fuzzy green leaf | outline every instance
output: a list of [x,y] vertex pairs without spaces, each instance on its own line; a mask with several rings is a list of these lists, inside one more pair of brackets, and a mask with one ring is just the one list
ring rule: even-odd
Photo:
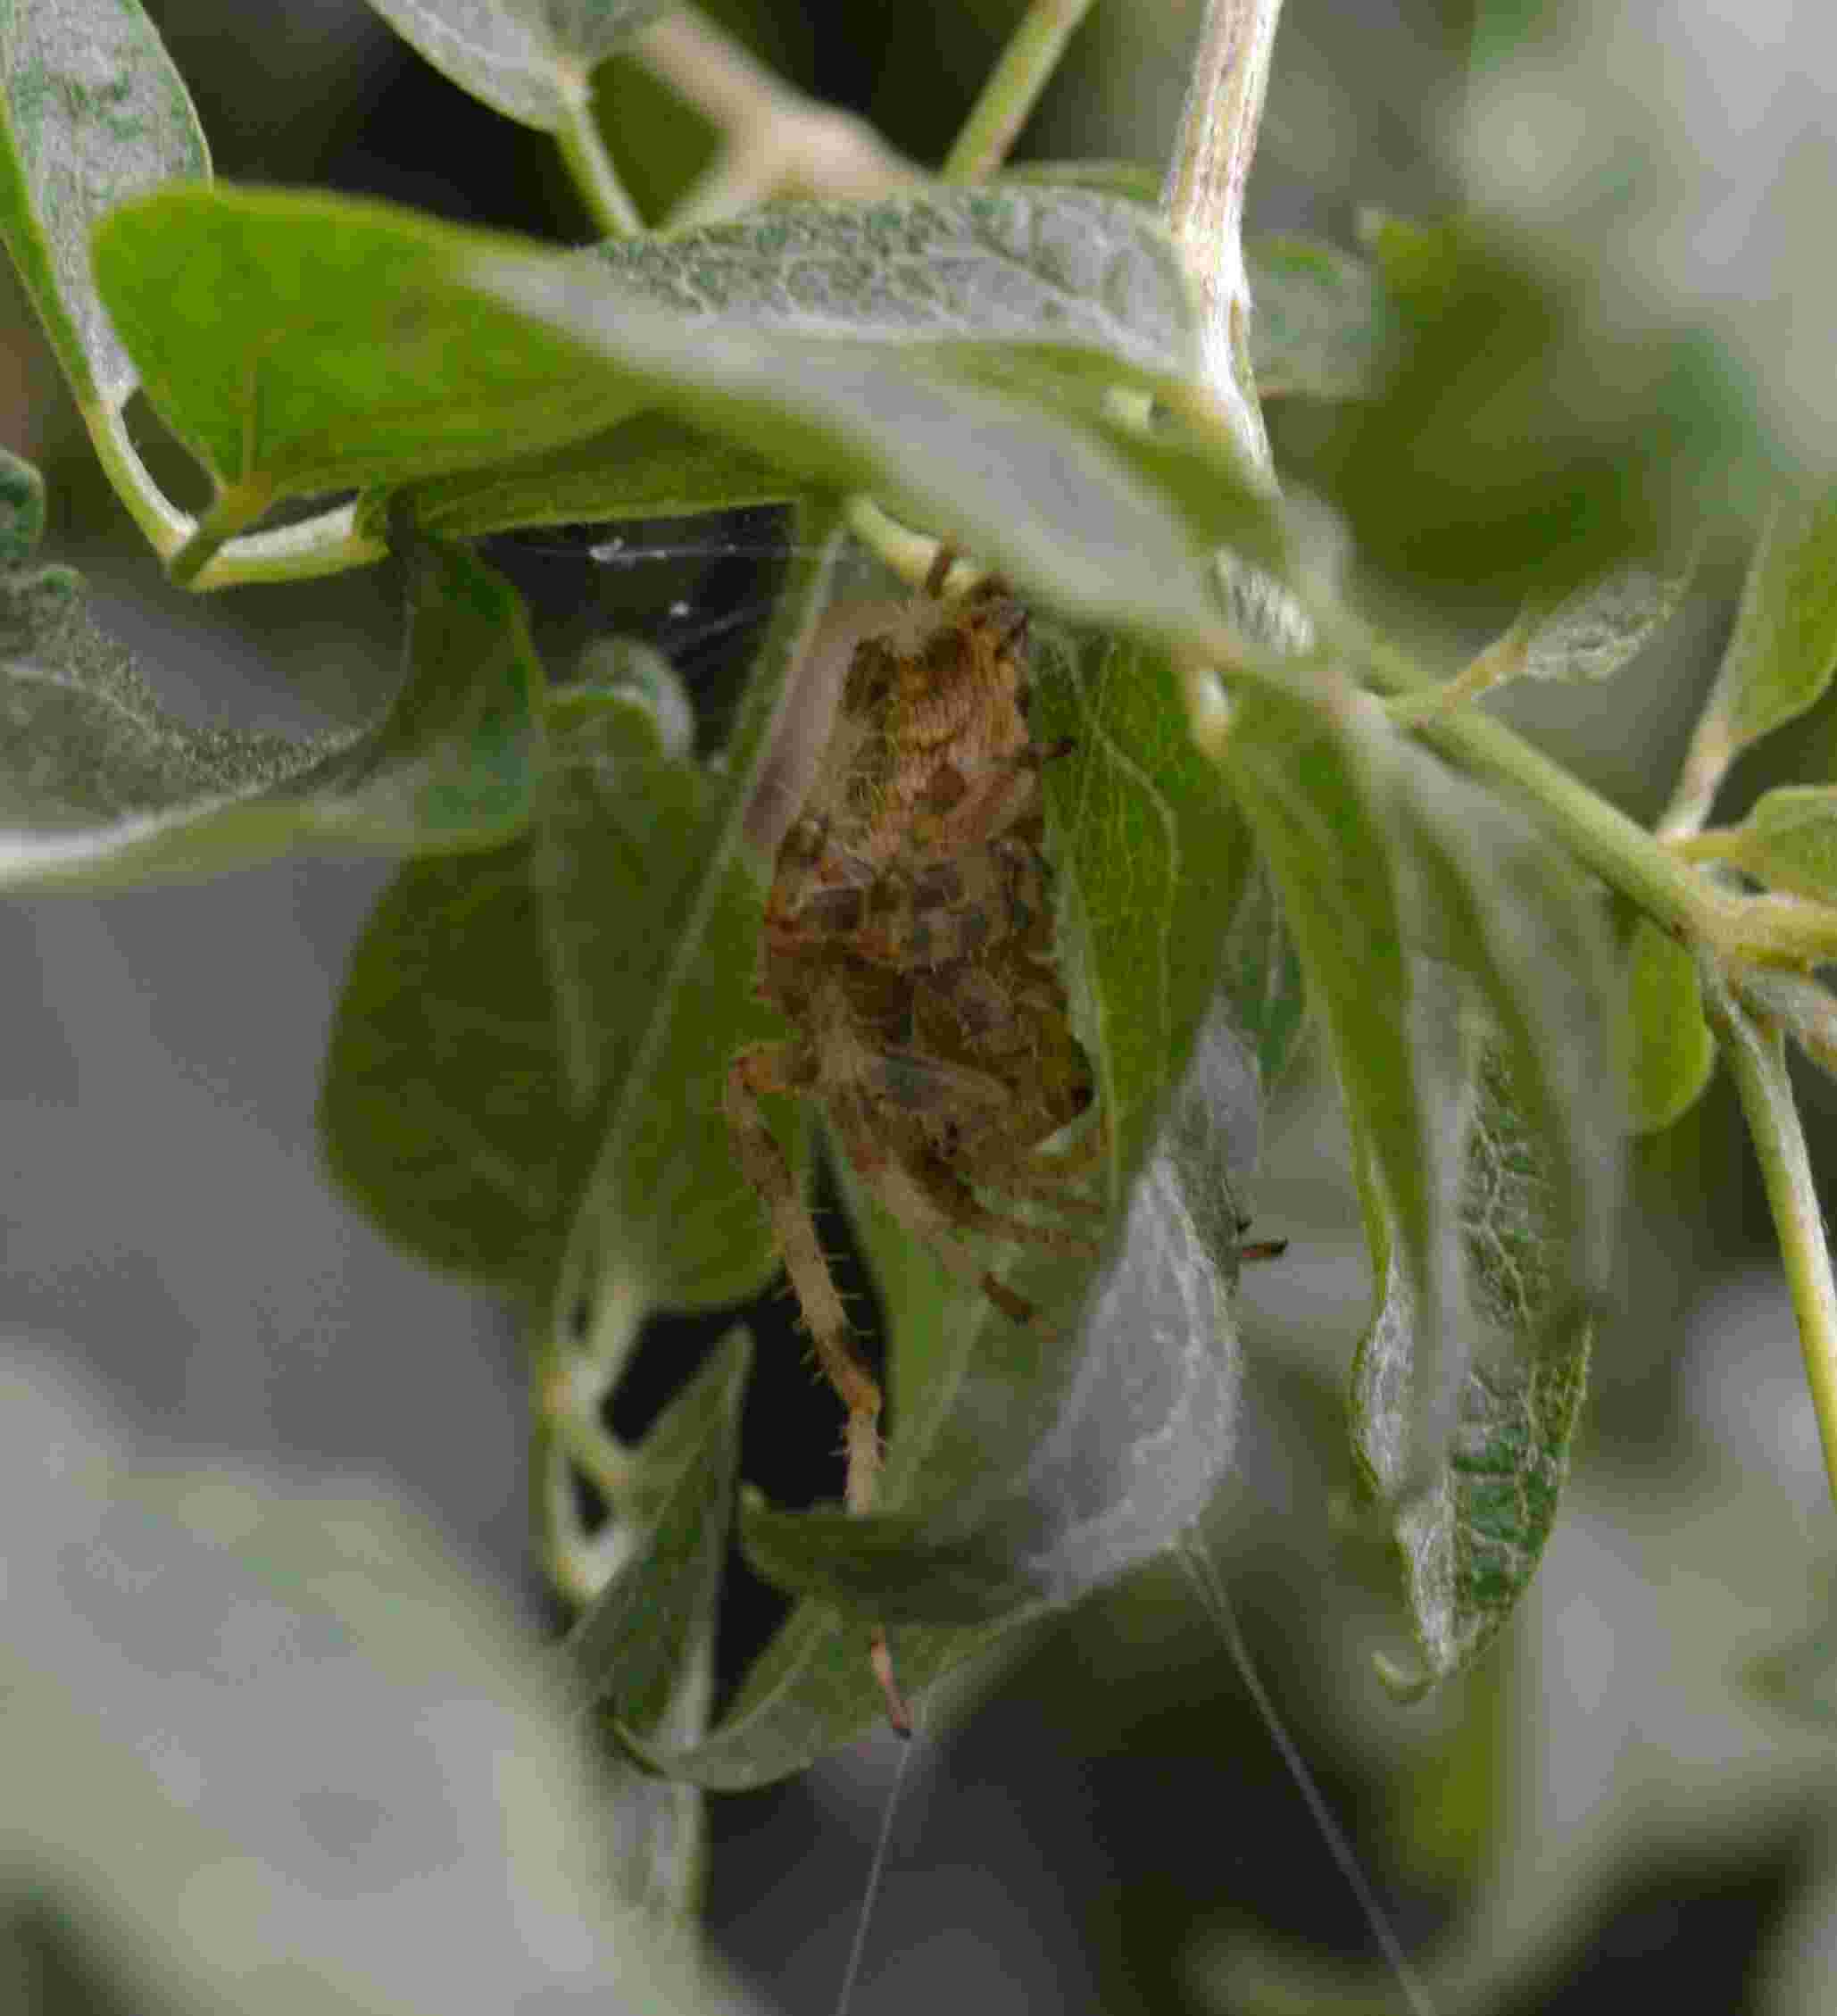
[[[1257,535],[1268,513],[1222,447],[1185,453],[1101,418],[1104,387],[1130,379],[1148,388],[1189,361],[1192,312],[1164,240],[1130,207],[1085,196],[1017,192],[773,212],[780,243],[762,232],[644,244],[615,276],[598,257],[536,258],[513,241],[453,229],[380,204],[245,190],[169,191],[113,214],[97,232],[96,261],[104,296],[156,405],[226,487],[218,529],[235,529],[287,491],[398,483],[503,462],[507,440],[526,454],[581,440],[643,406],[664,406],[820,487],[884,490],[1015,562],[1019,573],[1088,604],[1097,561],[1132,557],[1121,591],[1136,614],[1209,621],[1194,561],[1201,536]],[[955,286],[927,298],[925,270],[901,254],[908,239],[931,253],[954,246]],[[933,373],[948,362],[1008,384],[994,394]],[[1174,512],[1155,494],[1168,470],[1185,472]],[[802,275],[827,274],[807,302]]]
[[96,221],[121,201],[167,182],[209,179],[211,171],[204,138],[182,81],[137,0],[0,0],[0,229],[75,396],[84,404],[119,409],[135,385],[133,367],[111,328],[92,278],[88,237]]
[[1388,310],[1370,264],[1320,241],[1297,236],[1270,234],[1248,238],[1244,250],[1252,304],[1249,347],[1259,395],[1265,399],[1301,396],[1322,400],[1348,400],[1375,396],[1384,376],[1382,340]]
[[1110,1136],[1106,1185],[1118,1217],[1106,1268],[1052,1256],[1010,1261],[1000,1272],[1045,1316],[1044,1336],[1017,1328],[852,1187],[847,1194],[891,1330],[894,1425],[881,1499],[887,1517],[794,1516],[746,1508],[742,1527],[755,1560],[790,1584],[822,1593],[796,1610],[705,1744],[648,1755],[661,1767],[704,1785],[742,1787],[788,1772],[871,1725],[885,1711],[865,1657],[865,1618],[899,1615],[893,1645],[902,1684],[914,1692],[1045,1604],[1068,1600],[1168,1546],[1216,1489],[1232,1459],[1238,1352],[1230,1306],[1239,1237],[1233,1189],[1252,1158],[1258,1103],[1256,1067],[1230,1016],[1214,1007],[1229,924],[1252,880],[1245,829],[1188,738],[1180,685],[1165,656],[1126,645],[1043,638],[1036,664],[1032,726],[1043,737],[1071,734],[1076,747],[1045,771],[1075,1020],[1097,1062]]
[[758,2006],[670,1936],[608,1880],[606,1799],[594,1797],[594,1770],[520,1621],[482,1590],[477,1568],[449,1558],[423,1520],[387,1502],[222,1465],[193,1475],[144,1468],[62,1374],[13,1354],[0,1372],[0,1556],[10,1620],[0,1664],[8,1712],[0,1721],[0,1845],[14,1882],[71,1915],[73,1937],[131,1970],[133,2007],[245,2012],[258,1975],[261,2005],[283,2016],[328,2016],[356,2008],[463,2015],[575,2005],[668,2016],[740,2016]]
[[1777,505],[1762,532],[1749,571],[1735,626],[1697,736],[1712,738],[1729,756],[1808,710],[1827,690],[1837,664],[1837,490],[1808,503]]
[[1636,1134],[1658,1133],[1673,1125],[1695,1105],[1713,1075],[1716,1057],[1714,1040],[1706,1022],[1696,962],[1688,948],[1644,918],[1637,921],[1625,960],[1630,1051],[1630,1126]]
[[[1559,858],[1520,821],[1415,754],[1397,816],[1416,939],[1444,976],[1461,975],[1443,1015],[1440,1134],[1452,1162],[1453,1259],[1461,1270],[1455,1331],[1428,1357],[1409,1295],[1392,1269],[1352,1374],[1356,1443],[1369,1481],[1394,1504],[1414,1627],[1427,1684],[1468,1664],[1495,1633],[1528,1583],[1549,1535],[1583,1394],[1593,1317],[1611,1278],[1621,1190],[1620,1033],[1618,979],[1589,902]],[[1421,971],[1417,988],[1426,1005],[1450,986]]]
[[1548,679],[1605,680],[1634,658],[1675,614],[1683,601],[1694,571],[1694,555],[1682,566],[1665,571],[1635,562],[1623,565],[1551,603],[1533,603],[1515,628],[1515,637],[1523,646],[1522,657],[1504,662],[1506,676]]
[[1703,497],[1741,509],[1766,450],[1742,371],[1705,341],[1642,329],[1634,340],[1600,325],[1592,288],[1579,274],[1542,271],[1516,246],[1465,221],[1430,231],[1385,224],[1373,246],[1392,315],[1378,396],[1321,408],[1318,427],[1291,450],[1297,476],[1334,500],[1351,521],[1362,561],[1415,587],[1448,597],[1559,596],[1636,554],[1667,552],[1696,524]]
[[730,813],[725,792],[694,763],[662,748],[653,713],[628,693],[574,689],[558,696],[530,833],[492,853],[410,866],[384,896],[353,956],[328,1056],[319,1123],[334,1178],[390,1236],[435,1265],[547,1301],[608,1132],[624,1145],[610,1175],[599,1266],[620,1276],[637,1302],[716,1303],[749,1294],[765,1275],[770,1248],[734,1161],[719,1111],[719,1067],[735,1048],[771,1030],[744,985],[761,901],[753,880],[716,845]]
[[469,554],[454,548],[425,560],[411,620],[403,686],[388,713],[370,730],[317,744],[187,728],[163,713],[128,654],[89,621],[76,577],[61,569],[0,572],[0,887],[96,891],[200,877],[303,849],[347,848],[424,854],[490,846],[523,826],[531,810],[533,738],[542,679],[515,591]]
[[1247,884],[1234,908],[1225,944],[1220,990],[1233,1020],[1253,1050],[1261,1085],[1267,1090],[1278,1083],[1299,1048],[1305,1029],[1306,997],[1300,959],[1284,914],[1279,889],[1266,861],[1256,855]]
[[[596,249],[594,262],[634,298],[685,319],[681,345],[693,348],[698,324],[947,351],[968,363],[968,346],[1084,346],[1098,393],[1124,371],[1178,379],[1196,369],[1196,322],[1176,257],[1160,226],[1133,207],[1084,192],[943,189],[869,204],[784,203],[741,221],[654,238],[616,239]],[[412,509],[422,526],[469,533],[528,524],[685,513],[786,498],[795,487],[782,468],[744,446],[711,438],[682,418],[644,414],[599,437],[487,469],[456,473],[415,487]]]
[[[1466,1369],[1442,1464],[1429,1487],[1399,1511],[1398,1538],[1423,1672],[1412,1676],[1384,1662],[1380,1671],[1407,1698],[1473,1664],[1525,1595],[1554,1528],[1587,1384],[1593,1320],[1579,1313],[1553,1331],[1540,1253],[1551,1196],[1546,1168],[1506,1094],[1482,1101],[1470,1141],[1470,1168],[1462,1195],[1462,1229],[1484,1314],[1512,1340],[1512,1350],[1476,1356]],[[1353,1374],[1354,1393],[1368,1392],[1369,1358]],[[1527,1337],[1540,1342],[1534,1354],[1522,1348]]]
[[1515,1243],[1498,1234],[1499,1268],[1513,1279],[1496,1292],[1483,1271],[1477,1281],[1480,1303],[1502,1295],[1511,1310],[1507,1329],[1519,1352],[1534,1355],[1573,1331],[1605,1295],[1611,1281],[1623,1178],[1624,998],[1618,968],[1590,896],[1561,854],[1515,813],[1446,773],[1427,755],[1410,746],[1396,819],[1408,852],[1416,937],[1429,956],[1462,971],[1479,997],[1502,1060],[1502,1089],[1482,1071],[1482,1103],[1515,1108],[1517,1129],[1545,1188],[1539,1211]]
[[1609,1089],[1619,1083],[1617,976],[1587,901],[1553,852],[1525,826],[1395,737],[1363,702],[1332,712],[1268,696],[1243,696],[1224,749],[1226,766],[1269,854],[1312,991],[1328,1024],[1361,1170],[1361,1189],[1378,1295],[1353,1373],[1354,1442],[1364,1475],[1394,1511],[1416,1629],[1430,1675],[1439,1678],[1475,1654],[1523,1588],[1543,1543],[1582,1383],[1592,1312],[1607,1282],[1619,1193],[1619,1118]]
[[686,323],[769,329],[819,339],[842,337],[880,342],[1028,344],[1082,348],[1102,359],[1109,370],[1184,379],[1198,369],[1197,318],[1179,258],[1164,229],[1137,208],[1093,191],[1005,187],[933,189],[875,201],[778,203],[740,220],[653,238],[613,238],[594,249],[594,262],[629,296],[678,313]]
[[669,6],[669,0],[369,0],[373,8],[433,66],[473,96],[511,119],[544,130],[555,130],[588,96],[590,71]]
[[396,206],[326,195],[222,188],[170,188],[114,211],[96,231],[96,278],[114,324],[161,415],[252,517],[276,496],[394,482],[502,461],[507,441],[531,452],[603,429],[639,404],[635,387],[601,372],[584,384],[578,350],[469,289],[462,276],[478,258],[528,251],[519,241],[445,225]]
[[686,330],[679,319],[638,304],[611,277],[575,260],[481,264],[478,282],[598,354],[586,375],[612,386],[646,379],[657,403],[765,456],[811,487],[871,490],[921,522],[944,528],[1065,613],[1137,624],[1152,633],[1213,629],[1217,617],[1198,562],[1202,549],[1231,534],[1274,554],[1269,508],[1225,449],[1135,432],[1099,418],[1101,379],[1129,375],[1107,352],[1032,352],[1018,342],[927,346],[913,341],[877,342],[704,321]]
[[1374,1263],[1412,1312],[1425,1392],[1434,1392],[1459,1321],[1458,1285],[1450,1278],[1449,1147],[1439,1108],[1443,1102],[1442,1064],[1414,996],[1404,896],[1399,886],[1400,844],[1390,818],[1388,769],[1401,759],[1401,748],[1364,712],[1341,722],[1299,699],[1249,691],[1241,696],[1224,752],[1224,771],[1249,818],[1277,884],[1310,995],[1326,1021],[1350,1119],[1383,1199],[1384,1251],[1374,1237]]
[[[429,531],[461,537],[526,527],[697,515],[793,500],[798,485],[764,458],[661,414],[644,412],[582,441],[517,460],[434,479],[397,491],[418,525]],[[376,535],[386,522],[390,494],[377,491],[360,504],[357,530]]]
[[1692,850],[1708,858],[1728,862],[1768,887],[1826,904],[1837,902],[1837,787],[1820,786],[1780,787],[1761,796],[1739,827],[1702,836]]

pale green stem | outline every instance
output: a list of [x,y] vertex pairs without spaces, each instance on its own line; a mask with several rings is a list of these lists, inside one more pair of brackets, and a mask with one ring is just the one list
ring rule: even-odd
[[1528,637],[1515,627],[1472,658],[1455,677],[1441,684],[1393,696],[1387,704],[1387,712],[1401,725],[1416,724],[1456,712],[1522,669],[1528,653]]
[[170,504],[145,467],[127,431],[121,412],[110,404],[87,402],[81,407],[82,416],[104,471],[115,491],[162,561],[170,561],[195,531],[194,520]]
[[1837,1499],[1837,1280],[1833,1280],[1829,1247],[1779,1029],[1753,1016],[1733,996],[1719,972],[1705,965],[1705,1007],[1734,1080],[1758,1155],[1782,1252],[1833,1495]]
[[377,537],[362,534],[356,529],[357,506],[353,501],[296,523],[229,540],[187,585],[195,591],[208,592],[236,586],[262,585],[316,579],[377,562],[387,554],[387,542]]
[[599,1411],[611,1378],[635,1337],[639,1311],[620,1306],[610,1318],[619,1335],[573,1344],[561,1338],[553,1322],[540,1324],[531,1341],[531,1437],[529,1477],[533,1521],[550,1577],[570,1601],[585,1602],[596,1594],[594,1543],[580,1521],[571,1472],[578,1469],[606,1498],[615,1523],[634,1469],[630,1455],[602,1425]]
[[1089,9],[1092,0],[1034,0],[985,83],[940,171],[945,182],[968,183],[984,180],[1002,163],[1058,65],[1066,45]]
[[1720,785],[1737,751],[1727,720],[1712,704],[1699,719],[1672,798],[1656,829],[1665,840],[1684,840],[1698,833],[1710,815]]
[[[1802,966],[1837,959],[1837,911],[1789,898],[1738,896],[1725,892],[1674,854],[1642,827],[1508,728],[1484,712],[1468,708],[1454,714],[1434,714],[1413,723],[1417,732],[1466,771],[1504,786],[1579,860],[1677,936],[1735,961]],[[1393,694],[1416,692],[1429,685],[1414,663],[1379,639],[1347,645],[1378,691]]]
[[1208,0],[1163,198],[1163,212],[1201,301],[1202,371],[1211,393],[1228,411],[1238,444],[1256,468],[1268,474],[1271,462],[1248,358],[1249,287],[1242,250],[1243,202],[1256,144],[1281,0]]
[[168,576],[177,586],[190,587],[237,530],[258,518],[274,499],[269,483],[258,479],[225,487],[168,562]]
[[[844,510],[849,530],[908,586],[915,588],[927,579],[942,542],[933,535],[916,531],[891,516],[868,496],[851,496]],[[982,572],[961,558],[954,562],[944,580],[943,593],[947,599],[965,593],[982,578]]]
[[627,236],[643,230],[643,220],[623,184],[605,144],[593,109],[590,86],[586,86],[578,99],[570,96],[567,115],[554,136],[572,180],[601,232],[607,236]]
[[1740,658],[1742,639],[1750,623],[1760,620],[1768,551],[1782,534],[1785,509],[1777,500],[1769,512],[1751,558],[1735,625],[1716,679],[1695,726],[1673,796],[1656,829],[1660,837],[1670,842],[1695,836],[1708,821],[1723,780],[1742,745],[1737,737],[1731,713],[1741,682]]
[[808,97],[777,76],[694,6],[682,6],[655,21],[634,47],[636,59],[717,129],[725,142],[715,165],[671,216],[672,225],[721,218],[773,194],[794,190],[843,196],[869,196],[922,180],[918,169],[887,146],[865,121]]

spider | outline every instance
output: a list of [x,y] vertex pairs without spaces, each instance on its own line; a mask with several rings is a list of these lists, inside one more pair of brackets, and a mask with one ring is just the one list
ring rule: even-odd
[[[1067,996],[1055,963],[1051,869],[1045,856],[1040,767],[1070,746],[1035,744],[1027,727],[1027,612],[998,580],[946,600],[947,546],[912,604],[887,630],[855,642],[815,776],[779,842],[761,934],[757,991],[793,1025],[789,1038],[750,1045],[729,1062],[723,1104],[740,1165],[762,1202],[821,1369],[847,1411],[845,1504],[855,1513],[870,1509],[882,1462],[880,1388],[852,1336],[810,1212],[760,1103],[777,1092],[814,1099],[859,1179],[895,1218],[1016,1324],[1036,1322],[1035,1308],[982,1263],[966,1240],[977,1236],[1089,1257],[1097,1251],[1087,1233],[1006,1205],[1049,1206],[1061,1218],[1101,1218],[1103,1207],[1072,1190],[1104,1154],[1101,1125],[1058,1154],[1045,1145],[1093,1105],[1096,1088],[1090,1061],[1070,1027]],[[869,1652],[894,1729],[910,1733],[884,1627],[873,1628]]]

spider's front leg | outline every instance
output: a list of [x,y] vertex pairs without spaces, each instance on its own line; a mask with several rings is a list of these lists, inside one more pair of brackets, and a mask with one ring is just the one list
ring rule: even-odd
[[[857,1347],[812,1219],[786,1159],[766,1120],[760,1101],[766,1093],[810,1093],[815,1087],[817,1070],[802,1045],[794,1041],[755,1044],[736,1054],[727,1070],[723,1106],[740,1165],[767,1210],[777,1245],[823,1372],[847,1410],[845,1500],[849,1512],[861,1514],[871,1508],[883,1455],[877,1423],[884,1402],[880,1387]],[[901,1735],[911,1733],[910,1713],[898,1688],[884,1627],[876,1625],[869,1635],[870,1662],[886,1699],[889,1720]]]

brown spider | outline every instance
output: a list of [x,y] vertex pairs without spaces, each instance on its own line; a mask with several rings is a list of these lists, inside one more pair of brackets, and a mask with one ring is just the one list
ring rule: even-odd
[[[816,775],[779,844],[761,936],[758,992],[794,1025],[791,1037],[744,1049],[727,1067],[724,1105],[741,1166],[763,1203],[821,1368],[846,1409],[846,1505],[856,1513],[870,1508],[881,1462],[881,1390],[856,1345],[806,1204],[760,1105],[762,1095],[786,1093],[814,1098],[860,1180],[891,1213],[1015,1323],[1034,1323],[1035,1310],[977,1260],[962,1236],[979,1235],[1084,1256],[1097,1250],[1086,1236],[1002,1208],[1010,1199],[1092,1218],[1102,1208],[1069,1190],[1102,1156],[1101,1128],[1063,1153],[1044,1145],[1090,1107],[1096,1089],[1089,1060],[1072,1030],[1058,969],[1038,771],[1064,746],[1035,744],[1026,723],[1026,612],[997,581],[944,601],[945,548],[910,611],[888,630],[855,643]],[[883,1627],[873,1629],[869,1652],[894,1728],[910,1730]]]

